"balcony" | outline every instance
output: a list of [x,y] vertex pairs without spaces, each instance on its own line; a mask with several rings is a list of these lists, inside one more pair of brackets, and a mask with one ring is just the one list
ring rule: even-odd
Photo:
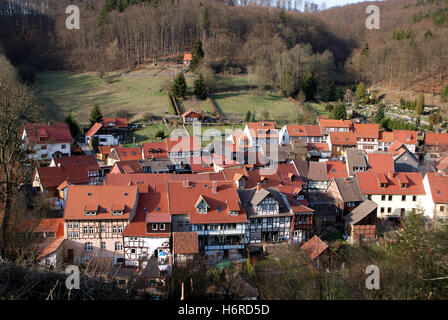
[[223,235],[243,235],[245,234],[245,230],[243,229],[226,229],[224,230],[197,230],[198,235],[208,236],[208,235],[212,236]]
[[208,245],[204,246],[204,249],[207,250],[233,250],[244,249],[244,244],[225,244],[221,245]]

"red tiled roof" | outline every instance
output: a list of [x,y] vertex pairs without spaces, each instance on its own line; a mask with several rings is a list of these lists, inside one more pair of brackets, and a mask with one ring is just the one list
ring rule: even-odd
[[403,143],[404,144],[412,144],[416,145],[417,143],[417,131],[401,130],[394,130],[393,133],[393,139],[394,141],[397,140]]
[[280,179],[282,184],[285,185],[291,185],[300,186],[304,184],[305,182],[297,171],[293,163],[289,163],[285,164],[277,164],[277,174]]
[[448,176],[443,176],[433,172],[429,172],[427,173],[429,185],[431,191],[431,195],[434,202],[435,203],[448,203]]
[[125,161],[121,161],[115,162],[114,166],[112,169],[113,172],[116,173],[116,169],[122,174],[126,174],[143,173],[143,169],[140,164],[138,160],[123,160]]
[[101,154],[105,156],[108,156],[110,153],[112,149],[116,148],[120,148],[122,146],[120,145],[112,145],[108,146],[98,146],[99,152]]
[[52,253],[58,249],[64,240],[64,222],[62,218],[44,218],[39,221],[38,225],[34,228],[33,232],[54,232],[56,237],[54,238],[46,238],[44,243],[42,245],[42,249],[37,258],[40,259]]
[[192,114],[193,117],[200,117],[200,114],[191,110],[188,110],[182,114],[182,117],[185,117],[191,114]]
[[372,153],[368,155],[369,172],[380,173],[386,173],[390,171],[394,171],[394,164],[393,155],[389,153],[384,154],[380,154]]
[[95,135],[102,127],[103,126],[102,124],[97,122],[93,125],[92,126],[87,132],[86,135],[87,137],[91,137]]
[[247,126],[251,135],[253,135],[253,138],[257,137],[258,138],[273,138],[277,137],[277,132],[275,128],[276,122],[274,121],[261,121],[259,122],[249,122],[248,121]]
[[300,136],[309,137],[315,137],[322,136],[321,130],[319,126],[317,125],[287,125],[286,128],[290,137],[302,137]]
[[[370,172],[356,172],[361,192],[364,194],[393,194],[406,195],[410,194],[415,195],[420,195],[425,194],[423,183],[423,179],[420,173],[416,172],[407,172],[393,173],[391,172],[386,174]],[[401,188],[401,182],[405,181],[406,179],[410,182],[406,188]],[[386,187],[381,189],[380,183],[386,183]]]
[[363,124],[354,123],[353,125],[354,131],[358,136],[360,138],[369,138],[378,139],[379,137],[379,124],[373,124],[369,123]]
[[167,149],[166,142],[153,142],[149,143],[143,143],[142,146],[144,157],[144,159],[159,158],[168,158],[168,153]]
[[300,249],[304,251],[310,258],[312,260],[314,260],[322,254],[328,247],[329,246],[316,235],[309,240],[300,247]]
[[212,158],[213,163],[218,166],[224,168],[226,168],[238,166],[243,166],[243,164],[235,160],[229,159],[228,160],[225,156],[221,156],[213,155]]
[[448,133],[426,133],[425,136],[425,144],[428,145],[448,145]]
[[357,134],[353,132],[330,132],[329,136],[332,145],[357,145]]
[[198,157],[190,157],[189,160],[189,165],[192,172],[193,173],[197,173],[214,172],[213,164],[209,157],[205,156],[200,156]]
[[308,143],[307,145],[307,149],[308,151],[312,150],[323,151],[329,151],[329,145],[326,143]]
[[79,156],[65,156],[53,159],[55,166],[57,167],[61,166],[62,167],[76,165],[83,165],[85,166],[87,170],[96,171],[94,170],[99,170],[99,166],[94,155],[81,155]]
[[381,131],[379,134],[379,138],[378,140],[379,142],[388,143],[392,143],[393,141],[393,132],[385,131]]
[[326,128],[351,128],[352,122],[349,120],[343,120],[325,119],[321,118],[320,120],[319,118],[319,124],[322,131],[323,132],[327,131],[326,130]]
[[186,53],[185,55],[184,53],[184,57],[183,60],[186,61],[191,61],[192,59],[192,54],[190,53]]
[[[26,133],[28,141],[34,143],[38,144],[43,143],[72,143],[72,138],[68,126],[65,122],[63,123],[53,123],[49,124],[33,123],[29,123],[23,126]],[[45,138],[45,141],[41,141],[40,138]]]
[[45,189],[50,188],[55,188],[59,186],[64,180],[71,184],[85,184],[89,183],[90,179],[88,175],[88,168],[81,164],[82,165],[74,165],[58,167],[41,167],[36,169],[36,171],[39,176],[40,182]]
[[158,185],[156,188],[158,192],[144,193],[139,194],[139,201],[136,214],[134,218],[127,226],[123,233],[123,236],[140,237],[150,236],[148,235],[146,227],[146,223],[170,223],[171,219],[169,214],[168,199],[165,185]]
[[348,176],[347,168],[345,163],[341,161],[327,161],[327,175],[329,180],[333,179],[334,178],[347,178]]
[[[281,184],[281,180],[277,173],[269,175],[263,174],[264,175],[261,174],[259,169],[254,169],[256,170],[249,170],[248,173],[248,180],[246,184],[246,188],[252,188],[256,187],[259,182],[263,187],[267,188],[268,187],[275,187]],[[263,185],[262,176],[266,182]]]
[[248,179],[248,172],[246,168],[244,167],[240,168],[225,168],[225,169],[221,171],[227,181],[234,180],[236,175],[238,175],[238,180],[244,177],[247,179]]
[[[136,204],[137,186],[69,186],[64,215],[64,220],[89,220],[112,219],[128,219],[131,211]],[[112,206],[116,206],[119,205],[125,208],[123,215],[112,215]],[[98,211],[96,215],[85,216],[86,207],[98,207]]]
[[120,161],[127,160],[141,160],[142,158],[142,154],[140,148],[136,147],[129,147],[125,148],[115,148],[115,149],[111,151],[110,155],[113,155],[115,152]]
[[172,232],[173,244],[173,254],[194,254],[199,253],[199,249],[198,236],[197,232]]
[[[176,182],[172,181],[167,183],[170,211],[171,214],[190,214],[190,223],[195,224],[226,223],[242,223],[246,222],[246,213],[240,202],[236,187],[233,181],[216,181],[217,191],[216,193],[213,192],[212,181],[202,182],[188,182],[187,186],[184,182]],[[206,214],[198,214],[194,204],[201,195],[210,207]],[[237,211],[238,215],[229,215],[230,211]]]

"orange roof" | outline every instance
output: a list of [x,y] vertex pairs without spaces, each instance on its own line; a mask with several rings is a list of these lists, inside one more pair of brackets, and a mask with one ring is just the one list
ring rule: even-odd
[[327,175],[329,180],[333,179],[334,178],[347,178],[348,176],[347,168],[345,163],[341,161],[327,161]]
[[80,165],[70,165],[58,167],[41,167],[36,169],[36,174],[40,175],[39,176],[40,182],[45,189],[50,188],[55,188],[59,186],[62,182],[66,181],[72,184],[86,184],[90,182],[90,179],[88,175],[88,168],[84,167],[86,166],[82,164]]
[[249,170],[248,173],[248,180],[246,184],[246,188],[252,188],[256,187],[259,182],[264,187],[275,187],[281,184],[281,180],[277,173],[269,175],[264,174],[263,176],[265,179],[266,183],[262,184],[260,178],[262,177],[262,176],[259,169],[254,169],[256,170]]
[[427,173],[429,185],[431,191],[431,195],[434,202],[435,203],[448,203],[448,176],[443,176],[433,172],[429,172]]
[[[87,220],[120,219],[128,219],[131,211],[136,204],[137,188],[136,186],[69,186],[64,215],[64,220]],[[123,215],[112,215],[112,206],[116,206],[119,205],[125,208]],[[86,208],[98,208],[96,215],[85,215]]]
[[[391,172],[386,174],[371,172],[358,172],[356,173],[362,194],[377,194],[418,195],[424,195],[425,193],[423,183],[423,179],[420,173],[416,172],[407,172],[393,173]],[[407,180],[409,181],[407,188],[401,188],[401,183]],[[381,189],[380,183],[386,183],[386,187]]]
[[65,122],[61,123],[49,123],[51,124],[31,123],[25,124],[23,129],[26,133],[28,141],[34,143],[38,144],[43,142],[46,143],[72,143],[72,138],[68,126]]
[[448,145],[448,133],[426,133],[425,136],[425,144],[428,145]]
[[308,151],[312,150],[323,151],[329,151],[329,145],[326,143],[308,143],[307,145],[307,149]]
[[34,232],[54,232],[56,237],[54,238],[46,238],[42,245],[42,249],[40,253],[36,259],[40,259],[52,253],[58,249],[64,240],[64,222],[62,218],[44,218],[39,221],[39,224],[35,227]]
[[115,163],[111,171],[115,174],[119,172],[119,173],[124,174],[143,173],[143,169],[140,164],[138,160],[123,160],[125,161],[121,161],[115,162]]
[[194,254],[199,253],[199,249],[198,236],[197,232],[172,232],[173,242],[173,254]]
[[394,141],[397,140],[403,143],[404,144],[417,144],[417,131],[401,130],[394,130],[393,133],[393,139]]
[[184,53],[184,57],[183,60],[186,61],[191,61],[192,59],[192,54],[190,53],[186,53],[185,55]]
[[238,180],[244,177],[247,179],[248,179],[248,172],[246,168],[244,167],[240,168],[226,168],[220,172],[224,173],[223,174],[226,180],[230,181],[231,180],[235,180],[235,176],[236,178],[237,176]]
[[144,157],[144,159],[159,158],[168,158],[168,155],[166,142],[152,142],[150,143],[143,143],[142,146]]
[[353,132],[330,132],[329,137],[330,135],[330,140],[332,145],[357,145],[357,134]]
[[126,160],[141,160],[142,158],[142,154],[140,148],[136,147],[129,147],[125,148],[115,148],[115,149],[111,151],[110,155],[114,155],[115,154],[117,155],[119,160],[121,161]]
[[200,117],[200,114],[191,110],[188,110],[182,114],[182,117],[185,117],[191,114],[195,117],[198,116],[196,117]]
[[394,171],[394,164],[393,155],[389,153],[382,154],[378,153],[372,153],[368,155],[369,172],[381,173],[385,173],[390,171]]
[[392,143],[393,141],[393,132],[385,131],[381,131],[379,134],[379,142],[388,143]]
[[87,137],[91,137],[95,135],[102,127],[103,126],[102,124],[97,122],[93,125],[92,126],[87,132],[86,135]]
[[103,123],[104,127],[109,127],[124,128],[128,126],[126,118],[103,118]]
[[325,119],[321,118],[320,120],[319,118],[319,124],[322,131],[323,132],[324,132],[328,129],[326,128],[351,128],[352,122],[349,120],[343,120]]
[[277,164],[277,175],[280,179],[282,184],[285,185],[292,185],[296,186],[300,188],[305,182],[297,171],[293,163],[289,163],[285,164]]
[[99,152],[101,154],[107,156],[109,155],[112,149],[116,148],[120,148],[122,146],[120,145],[111,145],[109,146],[98,146]]
[[248,121],[247,126],[251,135],[251,136],[259,138],[272,138],[277,137],[277,132],[275,128],[276,122],[274,121],[262,121],[260,122],[249,122]]
[[300,249],[304,251],[309,257],[312,260],[314,260],[322,254],[328,247],[329,246],[316,235],[309,240],[300,247]]
[[378,139],[379,137],[379,124],[370,124],[372,123],[364,124],[353,123],[354,131],[358,136],[360,138],[369,138]]
[[198,151],[202,150],[196,138],[194,137],[188,136],[186,136],[174,138],[171,137],[166,140],[166,143],[168,152],[181,152]]
[[[146,223],[170,223],[171,219],[170,218],[168,203],[168,199],[165,185],[157,185],[155,189],[157,189],[157,192],[145,193],[140,194],[136,214],[134,218],[127,226],[123,233],[123,236],[140,237],[150,236],[147,232]],[[169,232],[167,236],[169,238]]]
[[95,171],[99,170],[99,166],[96,159],[94,155],[80,155],[78,156],[65,156],[53,159],[54,163],[56,167],[63,167],[75,165],[83,165],[85,166],[87,170]]
[[319,126],[317,125],[287,125],[286,128],[290,137],[301,137],[301,136],[306,137],[313,136],[311,137],[322,136],[321,130]]
[[[246,223],[246,213],[240,202],[236,187],[233,181],[216,181],[217,191],[216,193],[213,192],[212,181],[202,182],[176,182],[172,181],[167,183],[170,210],[171,214],[190,214],[190,223],[195,224],[226,223]],[[198,214],[195,205],[201,195],[210,207],[206,214]],[[230,215],[230,211],[236,211],[238,215]]]

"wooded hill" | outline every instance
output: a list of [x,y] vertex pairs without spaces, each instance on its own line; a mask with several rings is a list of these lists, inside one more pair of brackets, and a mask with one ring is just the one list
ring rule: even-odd
[[[81,30],[66,30],[65,25],[67,0],[15,1],[16,6],[7,5],[6,1],[0,0],[0,40],[8,58],[20,71],[23,78],[32,81],[34,73],[44,70],[109,71],[120,69],[131,69],[142,64],[157,62],[166,59],[180,59],[184,53],[190,51],[195,41],[199,39],[203,42],[207,67],[215,72],[239,73],[252,72],[259,75],[259,85],[292,94],[296,92],[297,81],[305,71],[313,71],[322,87],[333,81],[343,84],[352,84],[361,81],[399,91],[407,89],[416,92],[439,93],[446,81],[448,62],[447,46],[448,38],[448,0],[401,0],[368,2],[379,6],[381,14],[381,30],[368,30],[365,26],[366,2],[317,12],[302,13],[297,11],[251,4],[235,6],[233,1],[198,0],[77,0],[81,10]],[[297,64],[302,64],[296,70],[287,71]]]

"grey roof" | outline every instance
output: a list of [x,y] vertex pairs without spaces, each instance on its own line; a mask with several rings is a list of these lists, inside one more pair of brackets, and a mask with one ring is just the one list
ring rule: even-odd
[[344,217],[344,220],[352,225],[353,225],[360,221],[367,216],[373,211],[377,209],[377,204],[374,202],[370,200],[366,200]]
[[348,148],[350,149],[346,149],[345,157],[346,157],[347,164],[349,171],[349,175],[354,175],[355,171],[354,173],[353,167],[362,167],[366,168],[368,167],[366,157],[364,152],[365,151],[354,148]]
[[263,155],[271,160],[276,160],[276,162],[285,162],[294,158],[294,148],[291,144],[285,145],[274,145],[277,146],[273,148],[271,144],[268,145],[264,144],[266,145],[262,145],[262,149]]
[[363,197],[361,193],[357,177],[356,176],[352,178],[334,178],[334,182],[335,182],[338,188],[343,201],[346,202],[352,202],[363,201]]
[[308,165],[309,168],[307,177],[311,180],[320,181],[328,181],[327,168],[327,163],[325,162],[320,162],[311,161]]
[[[279,214],[276,214],[276,216],[281,215],[292,215],[287,197],[280,192],[276,189],[270,188],[257,190],[257,188],[253,188],[252,190],[238,190],[238,193],[249,218],[253,216],[257,216],[254,207],[258,205],[262,201],[269,195],[275,198],[279,203]],[[263,215],[264,218],[268,215]]]
[[164,171],[168,171],[171,169],[168,167],[173,167],[174,163],[168,158],[160,158],[158,159],[152,159],[138,160],[140,166],[143,167],[151,167],[151,171],[155,172]]

